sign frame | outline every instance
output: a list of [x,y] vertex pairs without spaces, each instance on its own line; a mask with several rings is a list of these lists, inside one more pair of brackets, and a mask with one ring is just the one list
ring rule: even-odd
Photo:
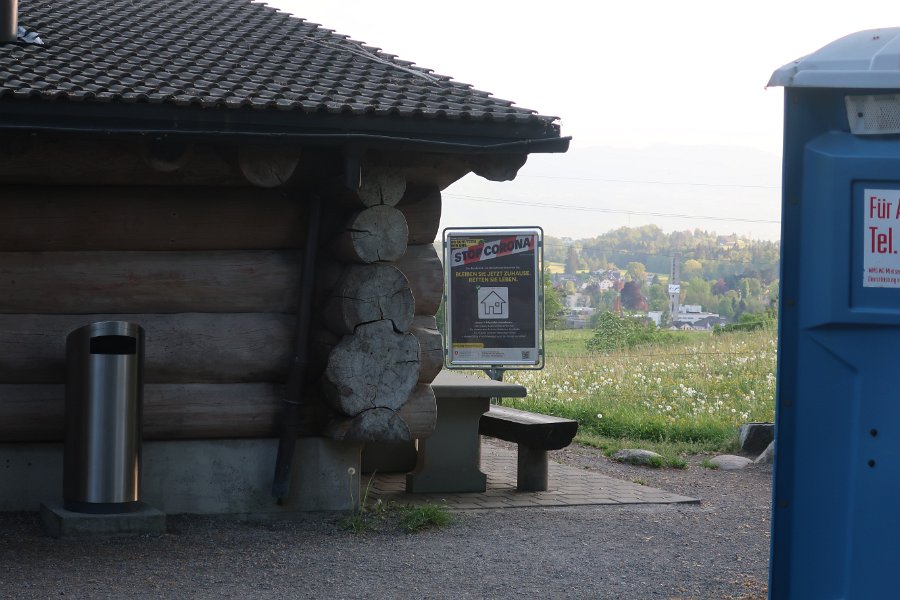
[[443,255],[445,270],[444,304],[445,308],[444,339],[444,364],[447,369],[543,370],[545,359],[544,335],[543,228],[536,226],[475,228],[465,227],[448,227],[443,230]]

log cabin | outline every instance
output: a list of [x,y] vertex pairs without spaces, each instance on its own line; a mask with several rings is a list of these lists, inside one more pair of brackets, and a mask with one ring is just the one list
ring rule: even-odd
[[[568,144],[555,117],[541,115],[309,22],[250,0],[69,0],[20,0],[15,23],[1,23],[6,34],[0,53],[0,510],[36,510],[39,501],[57,493],[65,408],[66,334],[86,324],[110,319],[136,322],[146,330],[143,412],[144,480],[156,503],[171,512],[249,512],[263,510],[272,497],[259,484],[268,481],[277,497],[293,494],[297,472],[323,473],[291,508],[333,508],[343,502],[347,465],[358,464],[359,444],[425,439],[434,427],[435,402],[431,384],[443,365],[443,349],[434,318],[442,296],[442,265],[433,244],[438,233],[443,189],[470,172],[494,181],[511,180],[532,152],[565,152]],[[207,505],[166,500],[200,479],[231,498]]]

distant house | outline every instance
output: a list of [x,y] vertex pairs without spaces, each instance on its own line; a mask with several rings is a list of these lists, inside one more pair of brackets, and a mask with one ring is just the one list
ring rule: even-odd
[[590,327],[590,321],[592,316],[596,313],[596,309],[587,307],[573,309],[566,317],[566,323],[565,327],[568,329],[585,329]]
[[717,237],[717,243],[721,249],[740,249],[746,245],[745,241],[735,234],[730,235],[721,235]]
[[588,294],[577,293],[566,296],[565,300],[567,308],[575,309],[581,307],[589,307],[591,299]]
[[692,328],[695,330],[712,330],[717,325],[725,325],[728,321],[726,319],[717,315],[711,315],[693,323]]
[[701,305],[682,305],[677,313],[672,316],[672,325],[680,329],[710,330],[716,324],[724,324],[727,320],[714,313],[703,312]]

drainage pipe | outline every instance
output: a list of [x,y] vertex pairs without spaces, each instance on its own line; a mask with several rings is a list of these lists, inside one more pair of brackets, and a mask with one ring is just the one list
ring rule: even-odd
[[300,292],[294,349],[295,353],[286,387],[283,410],[282,429],[277,455],[272,494],[280,505],[289,493],[292,460],[299,431],[300,408],[303,401],[303,394],[309,357],[308,343],[315,281],[315,267],[321,216],[321,198],[317,192],[308,199],[308,211],[307,232],[300,284]]

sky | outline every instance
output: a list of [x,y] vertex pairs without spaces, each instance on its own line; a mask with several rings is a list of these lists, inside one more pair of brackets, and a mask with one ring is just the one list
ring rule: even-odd
[[872,0],[839,3],[826,0],[759,0],[742,3],[705,0],[627,2],[458,0],[449,3],[403,0],[272,0],[269,4],[545,115],[559,116],[563,135],[573,138],[569,152],[559,155],[532,155],[514,182],[493,183],[470,174],[444,191],[443,226],[541,225],[549,236],[587,238],[619,226],[655,223],[667,231],[698,228],[764,239],[779,238],[782,89],[765,87],[773,70],[854,31],[900,25],[896,3]]

